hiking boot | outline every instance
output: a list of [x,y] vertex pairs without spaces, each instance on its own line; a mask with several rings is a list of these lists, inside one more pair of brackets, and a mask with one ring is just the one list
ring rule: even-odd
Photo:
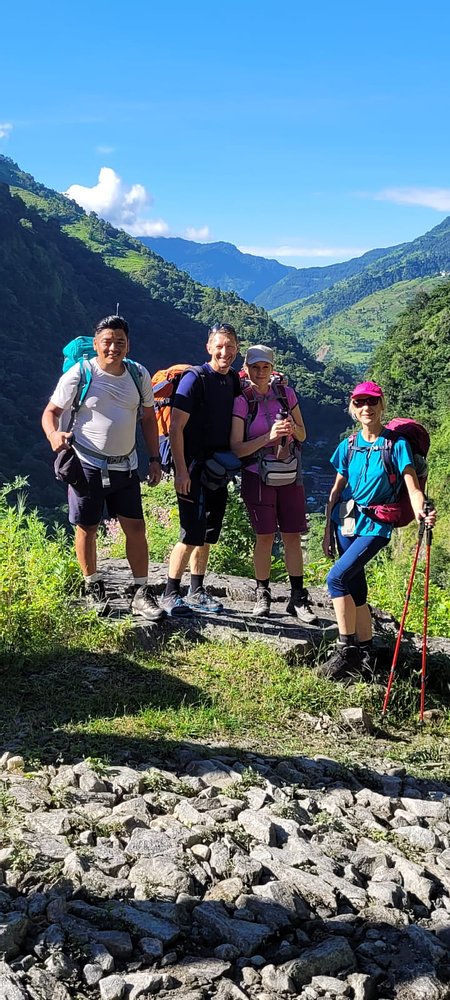
[[304,588],[301,590],[291,590],[290,598],[286,608],[287,613],[297,618],[304,623],[310,625],[318,625],[319,621],[311,607],[309,595],[307,590]]
[[345,645],[337,640],[337,651],[327,660],[317,668],[317,673],[326,678],[336,681],[356,675],[361,676],[362,670],[362,657],[359,648],[355,645]]
[[107,617],[111,612],[111,606],[106,596],[105,585],[103,580],[99,580],[91,583],[84,583],[82,587],[81,594],[84,599],[86,609],[95,611],[101,617]]
[[223,609],[223,604],[216,598],[208,594],[205,588],[200,588],[193,592],[189,591],[185,599],[185,603],[191,608],[193,612],[200,613],[220,613]]
[[188,604],[183,599],[179,593],[175,592],[171,592],[169,595],[163,595],[160,599],[160,606],[168,616],[177,617],[187,617],[192,615],[192,611]]
[[134,585],[131,589],[132,596],[131,609],[132,613],[139,615],[148,620],[154,622],[159,621],[165,617],[165,612],[158,604],[149,585]]
[[251,613],[253,617],[267,617],[270,615],[271,599],[271,594],[270,589],[262,588],[257,588],[256,593],[256,600]]

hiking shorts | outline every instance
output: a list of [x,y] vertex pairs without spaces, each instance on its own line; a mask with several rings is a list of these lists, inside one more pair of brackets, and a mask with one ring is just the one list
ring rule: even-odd
[[388,544],[389,538],[378,535],[365,536],[361,535],[349,536],[342,535],[340,528],[336,529],[336,538],[340,557],[334,564],[327,577],[328,592],[332,598],[344,597],[350,595],[353,599],[356,607],[363,607],[367,602],[367,585],[364,568],[367,563],[384,547]]
[[199,546],[216,543],[219,538],[226,507],[228,495],[226,487],[215,490],[211,490],[200,483],[201,469],[196,465],[190,473],[191,489],[187,497],[177,494],[180,524],[180,541],[187,545]]
[[85,527],[93,527],[101,521],[105,507],[109,518],[127,517],[126,518],[143,520],[143,513],[139,477],[136,469],[131,472],[109,470],[110,487],[103,487],[101,479],[101,470],[92,466],[82,463],[84,472],[88,482],[89,496],[80,496],[72,486],[68,486],[69,520],[72,525],[79,525]]
[[241,488],[241,495],[246,505],[253,529],[257,535],[275,533],[278,528],[283,533],[305,533],[307,530],[304,487],[296,484],[275,487],[265,485],[257,474],[244,469],[242,473]]

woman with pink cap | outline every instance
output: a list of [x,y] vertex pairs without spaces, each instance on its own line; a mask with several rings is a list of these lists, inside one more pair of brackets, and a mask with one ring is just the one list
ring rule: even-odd
[[[327,581],[329,593],[332,599],[339,630],[337,652],[319,668],[322,674],[337,680],[353,674],[373,672],[372,629],[371,613],[367,603],[367,586],[364,569],[367,563],[388,544],[392,531],[392,524],[375,521],[363,510],[371,505],[393,502],[396,487],[389,480],[382,458],[385,435],[383,426],[384,398],[382,388],[371,380],[356,385],[351,394],[349,413],[360,425],[353,444],[349,461],[349,438],[342,441],[332,456],[331,461],[337,473],[327,506],[323,548],[326,556],[333,556],[337,544],[339,557],[328,574]],[[418,522],[425,518],[427,524],[434,526],[435,511],[425,517],[424,508],[425,498],[419,484],[409,443],[400,437],[392,445],[392,462],[398,477],[403,477],[415,517]]]
[[[271,607],[270,574],[273,542],[276,530],[280,530],[283,539],[285,562],[291,589],[286,611],[306,624],[315,625],[319,622],[310,606],[309,596],[303,582],[303,561],[301,545],[301,534],[307,531],[304,490],[301,484],[298,450],[295,445],[305,440],[306,432],[295,391],[280,380],[280,376],[274,378],[274,351],[264,344],[248,348],[243,365],[248,376],[248,385],[234,402],[230,447],[243,461],[241,490],[256,536],[254,559],[256,583],[256,599],[252,614],[257,617],[269,616]],[[273,482],[279,475],[278,485]]]

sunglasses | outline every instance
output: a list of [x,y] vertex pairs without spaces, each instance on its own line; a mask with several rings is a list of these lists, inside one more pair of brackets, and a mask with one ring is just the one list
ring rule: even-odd
[[231,325],[226,323],[215,323],[209,330],[209,335],[214,334],[218,332],[223,331],[230,333],[236,336],[235,328]]
[[352,399],[352,404],[357,408],[361,408],[365,406],[375,406],[381,401],[379,397],[365,397],[363,398]]

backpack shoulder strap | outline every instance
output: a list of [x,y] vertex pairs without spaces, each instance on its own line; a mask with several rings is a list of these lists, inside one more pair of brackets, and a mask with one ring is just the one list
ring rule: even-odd
[[90,385],[92,381],[92,370],[90,362],[87,357],[83,357],[79,362],[79,380],[77,390],[71,406],[71,412],[67,432],[71,431],[77,414],[88,393]]
[[139,394],[141,405],[143,401],[142,386],[142,374],[138,366],[135,362],[130,359],[126,358],[123,363],[124,363],[125,367],[131,376]]
[[356,450],[356,442],[357,434],[353,432],[347,439],[348,445],[348,449],[347,460],[349,464]]
[[385,428],[386,436],[384,437],[382,453],[382,459],[385,471],[391,486],[395,487],[398,483],[399,477],[394,465],[392,456],[393,446],[398,437],[397,435],[393,434],[391,430]]

